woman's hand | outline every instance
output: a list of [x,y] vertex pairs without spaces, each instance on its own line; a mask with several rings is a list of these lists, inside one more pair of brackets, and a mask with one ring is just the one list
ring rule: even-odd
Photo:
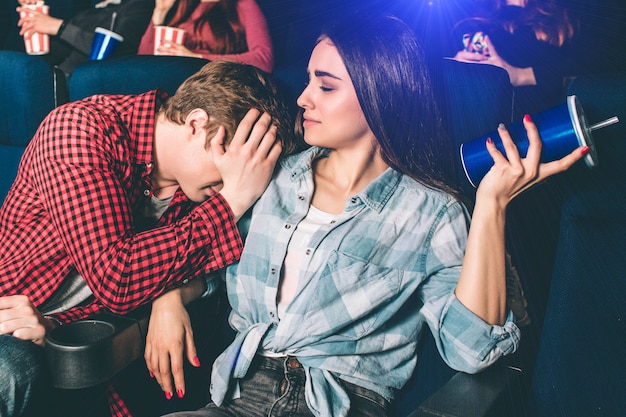
[[156,0],[154,10],[153,9],[152,21],[155,26],[162,25],[164,22],[166,16],[169,11],[173,6],[177,0]]
[[55,18],[43,13],[31,9],[26,7],[19,7],[16,9],[19,13],[24,12],[25,16],[18,21],[18,26],[21,28],[19,34],[27,38],[34,33],[39,33],[51,35],[53,36],[57,34],[59,29],[63,22],[62,19]]
[[146,347],[144,356],[149,373],[155,377],[164,392],[167,399],[171,399],[173,395],[175,386],[177,397],[182,398],[185,393],[185,386],[183,366],[183,355],[186,355],[188,361],[195,367],[199,367],[200,363],[196,351],[191,323],[179,289],[174,289],[153,301],[146,341]]
[[0,334],[10,334],[15,337],[24,340],[29,340],[39,345],[43,345],[46,333],[56,327],[53,321],[44,317],[32,303],[28,297],[24,295],[8,296],[0,297]]
[[504,209],[512,199],[527,189],[553,175],[566,170],[585,155],[589,151],[589,147],[585,146],[579,147],[561,159],[546,163],[540,163],[542,144],[536,125],[532,121],[530,116],[526,115],[523,122],[526,129],[529,142],[528,152],[525,158],[520,157],[518,150],[506,128],[501,124],[498,130],[506,155],[502,154],[491,140],[487,140],[486,147],[494,161],[494,165],[481,181],[477,191],[477,199],[490,199],[495,202],[498,207]]
[[483,64],[496,66],[506,70],[509,76],[510,82],[513,86],[521,86],[536,85],[536,81],[533,68],[532,67],[522,68],[512,66],[499,55],[493,44],[486,34],[483,39],[486,45],[485,54],[470,52],[463,50],[460,51],[452,58],[460,62]]
[[530,116],[525,116],[524,123],[529,141],[528,153],[524,159],[520,157],[518,150],[506,128],[503,125],[497,129],[505,149],[505,156],[498,150],[492,141],[488,140],[486,146],[494,161],[494,165],[480,182],[477,192],[463,265],[455,293],[459,301],[466,307],[486,322],[493,325],[503,325],[506,317],[506,297],[505,230],[506,208],[510,201],[525,190],[553,175],[566,170],[585,155],[589,151],[589,147],[579,147],[560,160],[546,163],[540,163],[542,145],[538,131]]
[[158,46],[157,51],[159,55],[184,56],[199,58],[203,58],[201,54],[195,53],[188,49],[184,46],[168,41],[162,41],[160,45]]

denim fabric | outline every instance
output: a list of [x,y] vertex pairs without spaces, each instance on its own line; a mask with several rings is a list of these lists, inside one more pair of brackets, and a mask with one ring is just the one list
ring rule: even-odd
[[47,374],[43,349],[30,341],[25,341],[6,334],[0,334],[0,417],[11,417],[24,416],[27,411],[32,411],[29,405],[40,385]]
[[[295,357],[266,358],[261,356],[256,356],[251,365],[251,369],[246,376],[240,380],[240,397],[219,407],[212,403],[197,411],[168,414],[169,417],[207,417],[211,416],[248,417],[309,417],[313,416],[306,403],[305,395],[306,375],[302,366]],[[380,395],[372,391],[344,381],[340,381],[349,396],[351,405],[349,417],[387,417],[388,402]]]

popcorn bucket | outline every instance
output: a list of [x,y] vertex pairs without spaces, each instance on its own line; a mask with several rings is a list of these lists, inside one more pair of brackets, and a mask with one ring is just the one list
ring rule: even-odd
[[479,54],[489,56],[489,52],[487,44],[485,40],[485,36],[483,32],[477,32],[473,33],[467,33],[463,35],[462,40],[465,51]]
[[180,28],[165,26],[155,26],[155,36],[154,51],[154,55],[159,55],[158,49],[163,42],[169,42],[181,45],[183,44],[185,35],[185,30]]
[[[26,53],[33,55],[41,55],[49,53],[50,50],[49,35],[35,32],[24,38],[24,41]],[[32,4],[24,5],[23,7],[46,14],[49,14],[49,6],[42,3],[40,4]],[[20,15],[21,19],[25,17],[30,13],[22,11]]]

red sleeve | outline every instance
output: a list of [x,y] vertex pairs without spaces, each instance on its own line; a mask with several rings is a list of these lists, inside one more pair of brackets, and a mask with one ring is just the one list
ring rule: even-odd
[[139,55],[154,55],[154,44],[155,40],[154,31],[154,25],[151,19],[144,35],[141,38],[137,53]]
[[129,190],[124,178],[128,176],[129,164],[120,163],[125,159],[112,156],[116,152],[124,152],[121,141],[111,133],[113,124],[106,125],[102,116],[79,106],[68,106],[67,111],[59,113],[48,128],[57,140],[44,142],[35,153],[38,160],[34,169],[36,187],[54,224],[54,228],[77,270],[86,281],[101,305],[116,313],[126,313],[152,300],[168,290],[186,281],[223,267],[238,259],[243,247],[230,207],[219,194],[197,206],[189,213],[173,223],[140,233],[135,233],[129,197],[133,191]]

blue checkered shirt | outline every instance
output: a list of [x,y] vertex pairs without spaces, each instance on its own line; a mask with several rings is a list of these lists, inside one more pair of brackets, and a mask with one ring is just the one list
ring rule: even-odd
[[307,215],[314,188],[311,163],[327,151],[318,147],[283,160],[267,190],[255,206],[250,221],[242,220],[240,227],[246,243],[239,263],[227,268],[226,285],[232,309],[230,324],[238,332],[235,340],[214,363],[211,388],[212,400],[218,405],[239,395],[237,380],[246,374],[254,356],[261,350],[296,356],[306,370],[306,401],[315,416],[347,416],[350,400],[338,382],[338,378],[378,392],[389,400],[408,381],[417,363],[417,345],[421,334],[430,327],[443,359],[454,369],[473,373],[490,365],[503,355],[516,351],[520,335],[510,313],[504,326],[490,326],[468,310],[455,298],[454,291],[460,272],[467,239],[468,217],[465,208],[449,195],[425,187],[392,169],[388,169],[361,192],[348,199],[343,212],[312,235],[303,259],[298,284],[298,292],[279,319],[276,302],[282,266],[290,239],[297,225]]

